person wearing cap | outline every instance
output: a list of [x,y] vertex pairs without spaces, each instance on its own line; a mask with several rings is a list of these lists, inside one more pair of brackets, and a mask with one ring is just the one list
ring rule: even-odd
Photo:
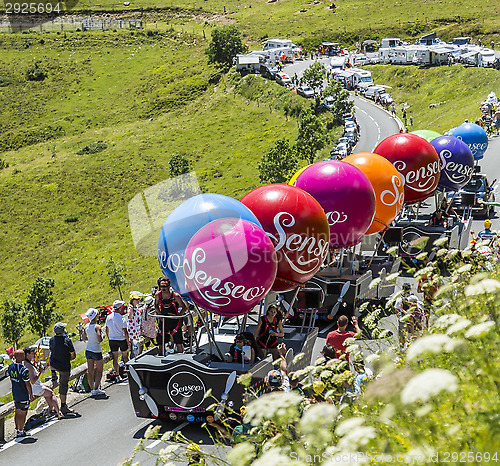
[[85,327],[83,333],[83,340],[87,341],[87,345],[85,354],[87,359],[87,374],[92,396],[96,396],[105,395],[105,392],[99,389],[103,372],[103,357],[100,345],[104,338],[101,327],[97,322],[98,317],[98,313],[97,309],[89,308],[86,313],[89,322]]
[[61,405],[61,411],[64,416],[73,412],[66,404],[68,389],[68,385],[71,369],[71,360],[76,359],[76,353],[72,340],[66,336],[66,323],[58,322],[54,325],[54,330],[55,336],[52,337],[49,342],[50,354],[50,366],[53,372],[59,373],[59,379],[60,383],[59,388],[59,394]]
[[475,233],[472,229],[471,232],[472,238],[474,241],[485,240],[486,240],[494,238],[495,234],[491,229],[492,222],[488,219],[484,219],[484,230],[478,233],[478,234],[476,238]]
[[127,329],[131,346],[131,352],[130,357],[132,358],[136,357],[139,353],[139,344],[141,333],[141,326],[142,320],[140,304],[140,300],[142,295],[138,292],[134,291],[130,293],[129,304],[127,310]]
[[247,340],[244,335],[240,333],[241,334],[236,335],[234,342],[231,346],[228,353],[228,362],[235,363],[243,363],[254,364],[256,355],[254,350],[250,343]]
[[284,343],[280,343],[277,348],[280,358],[280,370],[270,370],[265,378],[266,388],[266,392],[280,391],[289,392],[291,387],[289,379],[288,374],[287,362],[285,357],[286,351],[286,347]]
[[40,382],[40,374],[34,364],[36,349],[35,347],[24,347],[25,361],[24,359],[23,364],[28,370],[33,396],[42,396],[44,397],[51,412],[56,414],[59,420],[64,416],[63,415],[59,408],[56,396],[51,388]]
[[121,380],[119,373],[119,352],[121,352],[122,360],[125,364],[128,362],[128,353],[131,348],[127,326],[127,322],[124,316],[125,306],[125,302],[120,300],[113,301],[113,312],[108,315],[105,322],[106,330],[106,336],[108,337],[110,349],[112,353],[113,361],[113,367],[116,374],[115,380],[118,384]]
[[24,430],[27,413],[29,409],[30,402],[34,400],[28,369],[21,363],[24,361],[25,355],[23,350],[16,350],[13,355],[14,357],[14,362],[8,366],[8,372],[12,385],[12,393],[15,406],[15,413],[14,418],[16,430],[16,437],[21,438],[31,435]]

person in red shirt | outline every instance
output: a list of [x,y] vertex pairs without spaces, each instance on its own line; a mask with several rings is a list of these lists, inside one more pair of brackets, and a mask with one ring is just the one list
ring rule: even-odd
[[353,325],[356,331],[356,333],[346,330],[349,321],[346,315],[341,315],[338,320],[338,330],[331,331],[327,336],[326,343],[334,348],[336,352],[336,357],[339,358],[342,354],[346,354],[346,360],[349,361],[349,356],[346,352],[347,347],[343,344],[347,338],[355,337],[354,336],[361,331],[360,330],[358,323],[357,317],[353,316],[351,319]]

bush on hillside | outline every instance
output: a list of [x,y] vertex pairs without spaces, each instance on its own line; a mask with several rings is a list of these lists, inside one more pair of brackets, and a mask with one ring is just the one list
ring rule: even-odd
[[35,64],[28,68],[27,72],[26,73],[26,79],[29,81],[42,81],[48,77],[47,72],[43,69],[41,67],[39,63],[35,63]]

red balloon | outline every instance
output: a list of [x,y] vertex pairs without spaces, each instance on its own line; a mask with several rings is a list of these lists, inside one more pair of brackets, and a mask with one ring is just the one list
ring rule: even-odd
[[440,166],[438,154],[432,144],[421,137],[410,133],[398,134],[387,137],[375,148],[374,153],[378,154],[389,160],[400,174],[405,184],[404,192],[405,200],[405,204],[412,204],[423,200],[435,193],[440,177]]
[[271,184],[256,189],[244,196],[240,201],[253,212],[274,244],[278,259],[278,270],[272,290],[276,292],[288,291],[306,283],[317,272],[327,255],[330,236],[330,231],[326,215],[321,206],[311,195],[299,188],[284,184]]

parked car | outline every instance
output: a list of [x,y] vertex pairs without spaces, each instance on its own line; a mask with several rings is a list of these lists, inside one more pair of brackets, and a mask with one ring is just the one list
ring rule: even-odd
[[448,199],[451,203],[452,207],[457,211],[463,211],[467,209],[469,204],[472,204],[472,214],[487,217],[491,216],[494,212],[494,207],[485,205],[478,201],[495,202],[495,196],[493,189],[496,179],[490,184],[486,175],[478,173],[473,175],[470,181],[454,195],[451,193],[448,194]]
[[3,378],[7,377],[8,365],[5,364],[4,359],[0,357],[0,380],[5,379]]
[[331,151],[333,152],[341,158],[343,158],[347,156],[351,153],[351,149],[349,145],[345,143],[340,143]]
[[285,73],[280,72],[276,74],[275,79],[277,83],[283,86],[287,86],[292,84],[291,78]]
[[272,79],[274,80],[276,75],[279,71],[279,69],[275,66],[261,64],[260,69],[260,75],[267,79]]
[[386,92],[383,92],[379,94],[379,96],[380,102],[385,105],[391,105],[394,101],[394,100],[390,94]]
[[313,98],[315,95],[313,89],[303,86],[297,88],[297,94],[305,98]]
[[344,124],[344,130],[347,131],[354,131],[357,135],[358,131],[358,125],[353,121],[346,121]]
[[331,111],[333,107],[335,101],[333,96],[327,96],[323,99],[323,103],[326,109]]

